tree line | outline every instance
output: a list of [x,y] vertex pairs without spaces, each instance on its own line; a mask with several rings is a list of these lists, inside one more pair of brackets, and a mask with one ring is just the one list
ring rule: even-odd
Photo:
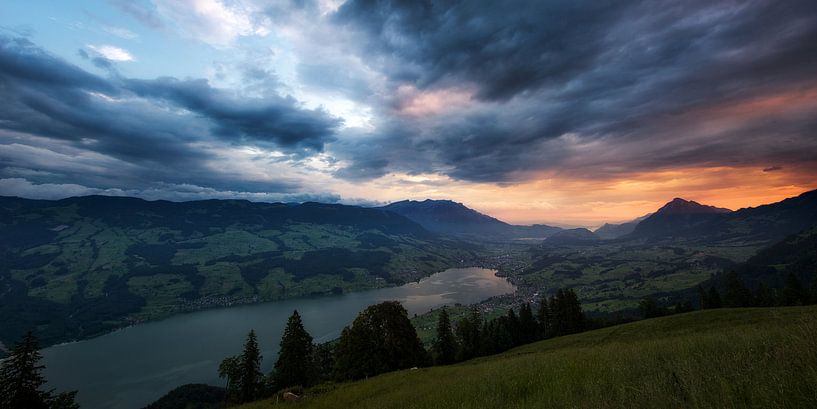
[[425,349],[408,317],[407,311],[399,302],[391,301],[370,306],[360,313],[351,324],[343,329],[340,337],[333,342],[317,344],[305,329],[299,313],[295,310],[288,320],[280,342],[280,350],[273,369],[268,375],[260,370],[262,358],[254,331],[249,331],[242,354],[224,359],[219,366],[219,375],[226,380],[227,401],[231,403],[243,403],[272,396],[279,391],[312,386],[327,381],[346,381],[366,378],[390,371],[435,365],[444,365],[481,356],[498,353],[520,345],[544,339],[584,331],[585,319],[578,298],[573,290],[560,290],[551,297],[540,302],[535,315],[530,304],[523,304],[517,311],[511,308],[506,314],[486,321],[476,308],[453,325],[445,307],[439,314],[435,338],[429,351]]
[[698,288],[702,309],[707,309],[725,307],[733,308],[746,307],[759,307],[792,306],[817,304],[817,277],[809,287],[803,284],[796,274],[790,272],[786,277],[785,284],[780,288],[769,287],[766,283],[761,283],[752,289],[746,286],[735,271],[731,271],[714,279],[715,284],[710,287],[708,291],[704,291],[702,287]]
[[[786,278],[785,283],[781,288],[770,287],[765,283],[760,283],[754,289],[746,286],[735,271],[729,271],[724,274],[720,274],[712,278],[709,286],[699,285],[697,290],[700,309],[792,306],[817,304],[817,278],[810,287],[805,286],[795,274],[789,273]],[[691,300],[679,303],[672,307],[661,306],[653,297],[647,297],[641,300],[639,307],[643,318],[651,318],[692,311],[694,310]]]
[[434,365],[445,365],[478,357],[499,353],[518,346],[558,336],[582,332],[587,328],[586,320],[576,293],[570,290],[559,290],[551,297],[540,301],[535,315],[531,303],[525,303],[520,306],[518,312],[511,308],[506,314],[490,320],[484,320],[478,309],[473,309],[452,328],[449,315],[445,307],[439,312],[436,330],[436,335],[431,348],[431,360]]

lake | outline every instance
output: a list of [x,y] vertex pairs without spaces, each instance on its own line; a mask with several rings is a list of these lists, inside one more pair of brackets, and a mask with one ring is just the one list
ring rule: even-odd
[[494,270],[478,268],[458,268],[444,271],[416,282],[397,287],[322,297],[304,298],[209,310],[178,315],[164,320],[136,325],[89,340],[53,346],[42,351],[49,386],[61,391],[79,390],[78,400],[83,409],[110,408],[141,408],[179,385],[190,383],[224,384],[217,376],[217,368],[222,358],[240,353],[247,334],[252,328],[256,331],[264,358],[262,368],[266,373],[273,367],[284,326],[293,310],[298,309],[307,329],[318,343],[328,341],[338,337],[343,327],[351,323],[358,313],[370,305],[389,300],[400,300],[411,316],[445,305],[475,303],[490,297],[513,292],[516,288],[503,278],[496,277]]

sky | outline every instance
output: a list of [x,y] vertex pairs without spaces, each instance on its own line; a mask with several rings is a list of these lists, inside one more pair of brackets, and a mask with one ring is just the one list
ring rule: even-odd
[[655,210],[675,196],[732,209],[774,202],[817,187],[817,3],[812,0],[682,1],[530,1],[224,0],[4,0],[0,10],[0,194],[50,200],[89,193],[173,200],[224,198],[287,202],[318,201],[369,206],[405,199],[451,199],[509,222],[585,226],[629,220]]

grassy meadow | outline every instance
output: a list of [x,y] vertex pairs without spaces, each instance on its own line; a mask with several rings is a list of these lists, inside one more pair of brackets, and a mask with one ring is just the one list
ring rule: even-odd
[[817,407],[817,306],[776,308],[707,310],[631,323],[548,340],[520,347],[499,355],[481,358],[454,365],[389,373],[359,382],[320,386],[307,391],[301,401],[276,403],[275,399],[244,405],[240,409],[256,409],[273,407],[318,408],[578,408],[798,408]]

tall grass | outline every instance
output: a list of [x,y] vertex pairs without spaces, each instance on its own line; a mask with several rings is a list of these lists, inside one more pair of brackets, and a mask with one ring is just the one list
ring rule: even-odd
[[[710,310],[632,323],[527,345],[496,356],[481,358],[456,365],[390,373],[363,381],[336,385],[331,391],[306,396],[297,403],[280,404],[300,408],[623,408],[817,408],[817,306],[763,309]],[[243,406],[247,409],[276,406],[272,400]]]

